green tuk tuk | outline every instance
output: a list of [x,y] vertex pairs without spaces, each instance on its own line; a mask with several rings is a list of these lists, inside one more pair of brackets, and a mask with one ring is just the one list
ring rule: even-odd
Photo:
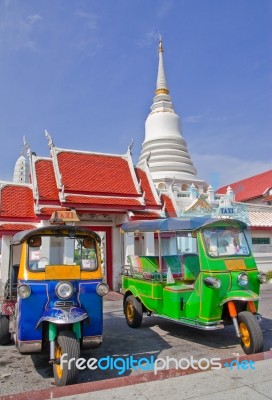
[[[205,330],[214,330],[224,328],[225,324],[233,323],[237,336],[246,355],[263,351],[263,335],[259,324],[261,315],[257,313],[258,307],[260,284],[266,282],[266,275],[258,271],[256,263],[249,246],[247,228],[246,224],[238,220],[195,217],[185,219],[173,218],[144,221],[131,221],[122,225],[121,232],[128,235],[133,253],[127,256],[128,262],[124,269],[122,276],[122,292],[124,296],[124,312],[128,325],[134,329],[141,325],[143,314],[159,316],[189,326]],[[142,256],[144,247],[147,254]]]

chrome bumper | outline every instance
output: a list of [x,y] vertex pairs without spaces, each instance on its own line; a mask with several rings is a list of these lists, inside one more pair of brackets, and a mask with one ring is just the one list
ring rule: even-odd
[[16,344],[17,347],[20,353],[33,353],[40,352],[42,348],[42,340],[32,341],[20,341],[18,340]]
[[86,349],[90,348],[94,348],[99,347],[102,343],[102,336],[86,336],[82,338],[82,348]]

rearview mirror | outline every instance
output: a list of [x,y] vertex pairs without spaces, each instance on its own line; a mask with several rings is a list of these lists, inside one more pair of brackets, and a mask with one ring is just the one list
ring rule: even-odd
[[94,249],[95,247],[94,240],[91,238],[85,238],[83,241],[83,246],[86,248],[91,249],[89,248]]
[[33,236],[35,237],[31,237],[29,240],[29,242],[28,242],[30,247],[40,247],[41,245],[41,237],[39,236]]

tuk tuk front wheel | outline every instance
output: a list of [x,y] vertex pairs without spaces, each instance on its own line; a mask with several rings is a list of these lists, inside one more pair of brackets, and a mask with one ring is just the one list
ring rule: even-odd
[[9,331],[9,316],[0,314],[0,345],[8,345],[10,342],[11,337]]
[[131,295],[126,298],[124,306],[124,312],[126,319],[128,325],[133,328],[136,328],[140,326],[142,322],[143,312],[141,303],[132,295]]
[[251,312],[247,311],[243,311],[238,314],[239,329],[241,336],[241,345],[245,354],[251,354],[258,353],[263,351],[263,337],[261,329],[259,323],[256,318]]
[[[64,357],[65,362],[61,364],[59,361],[53,365],[53,371],[56,385],[61,386],[70,385],[76,383],[78,375],[78,371],[75,364],[75,360],[79,359],[80,353],[80,347],[79,342],[72,331],[61,331],[58,336],[56,345],[55,350],[55,359],[60,359],[62,355],[66,354],[65,359]],[[74,359],[73,361],[69,362],[73,357]]]

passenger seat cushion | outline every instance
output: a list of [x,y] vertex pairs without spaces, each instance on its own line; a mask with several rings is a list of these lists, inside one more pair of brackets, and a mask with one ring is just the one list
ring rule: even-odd
[[133,255],[131,256],[127,256],[127,260],[129,264],[132,268],[134,272],[142,273],[143,270],[142,267],[141,261],[139,256],[137,255]]
[[183,279],[186,281],[195,281],[198,275],[199,275],[200,269],[199,258],[197,254],[184,254],[183,257],[184,261],[183,266]]
[[142,269],[144,272],[148,272],[150,273],[159,271],[159,266],[158,257],[152,256],[141,256],[139,257],[142,265]]
[[181,257],[177,255],[170,255],[168,256],[163,256],[163,272],[166,272],[166,274],[169,266],[171,271],[173,278],[180,278],[182,275],[182,257]]

